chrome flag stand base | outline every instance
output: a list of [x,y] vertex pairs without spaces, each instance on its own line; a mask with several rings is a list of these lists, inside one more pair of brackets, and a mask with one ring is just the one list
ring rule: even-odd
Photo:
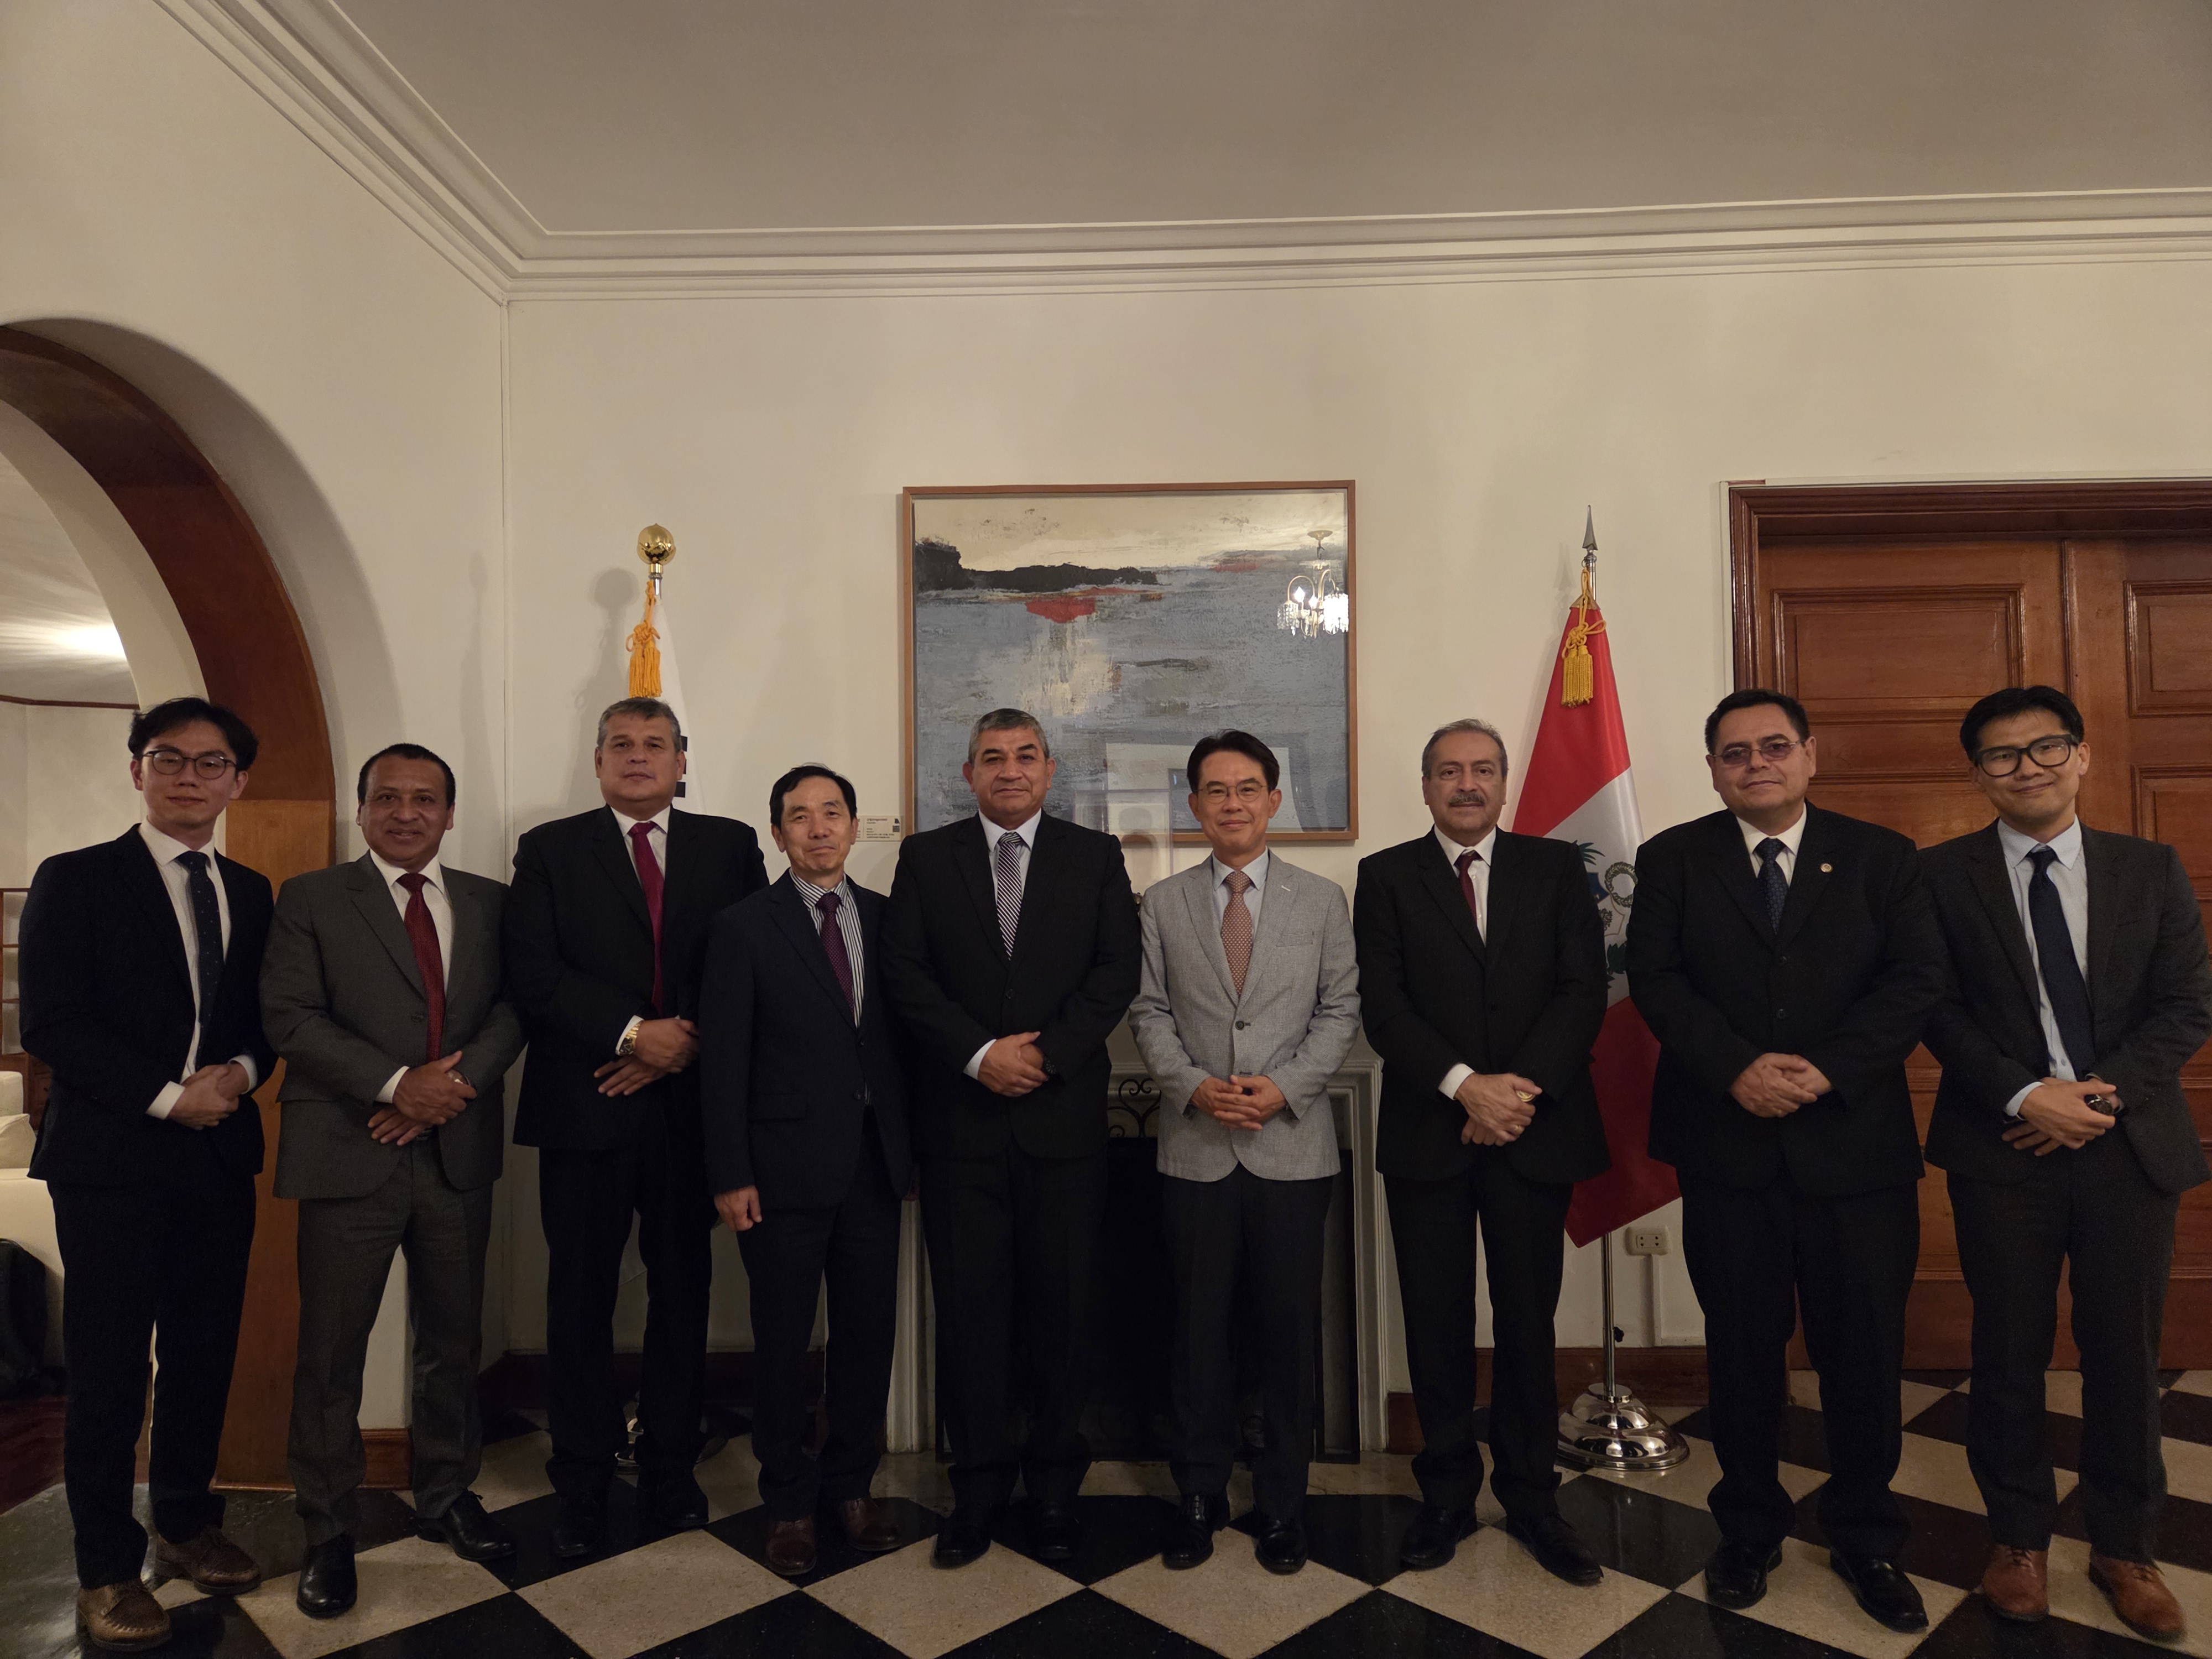
[[1617,1377],[1611,1233],[1601,1238],[1606,1375],[1601,1382],[1592,1383],[1559,1418],[1556,1460],[1562,1464],[1580,1468],[1626,1473],[1667,1470],[1681,1463],[1690,1455],[1687,1443],[1673,1427],[1653,1415]]

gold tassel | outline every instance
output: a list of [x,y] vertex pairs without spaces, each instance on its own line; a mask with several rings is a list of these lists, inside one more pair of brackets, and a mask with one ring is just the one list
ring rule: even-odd
[[628,695],[632,697],[659,697],[661,693],[660,655],[658,645],[659,635],[653,625],[656,605],[656,584],[648,580],[643,617],[628,637],[626,647],[630,656]]
[[1588,641],[1591,635],[1604,629],[1602,619],[1593,622],[1589,614],[1595,608],[1590,573],[1587,566],[1583,572],[1581,591],[1574,608],[1579,617],[1568,628],[1562,648],[1562,706],[1571,708],[1589,704],[1595,696],[1594,667]]

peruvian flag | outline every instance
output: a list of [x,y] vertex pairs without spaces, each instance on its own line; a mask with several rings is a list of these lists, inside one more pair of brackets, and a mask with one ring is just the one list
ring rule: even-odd
[[1566,1219],[1568,1235],[1578,1247],[1661,1207],[1680,1196],[1674,1170],[1647,1156],[1650,1097],[1659,1047],[1627,996],[1624,935],[1635,886],[1634,858],[1642,837],[1626,737],[1601,613],[1595,605],[1586,574],[1582,594],[1570,611],[1512,827],[1518,833],[1569,840],[1578,845],[1606,929],[1610,1006],[1592,1054],[1592,1076],[1611,1152],[1611,1169],[1576,1186]]

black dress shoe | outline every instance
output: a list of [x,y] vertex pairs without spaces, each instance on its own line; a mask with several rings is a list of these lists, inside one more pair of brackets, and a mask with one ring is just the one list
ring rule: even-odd
[[957,1505],[938,1532],[933,1553],[933,1565],[947,1570],[964,1566],[981,1558],[990,1547],[990,1524],[992,1516],[979,1510]]
[[1895,1632],[1910,1632],[1926,1629],[1929,1620],[1918,1589],[1894,1561],[1871,1556],[1849,1556],[1832,1549],[1830,1559],[1832,1569],[1849,1585],[1861,1608],[1877,1622]]
[[458,1557],[476,1563],[506,1559],[515,1554],[516,1542],[503,1524],[489,1516],[474,1493],[465,1492],[442,1516],[417,1521],[417,1536],[431,1541],[448,1541]]
[[301,1613],[313,1619],[325,1620],[340,1616],[354,1607],[357,1595],[354,1542],[349,1535],[342,1534],[310,1548],[295,1584],[295,1603]]
[[1601,1565],[1561,1516],[1553,1513],[1524,1517],[1509,1517],[1504,1527],[1509,1535],[1517,1540],[1545,1570],[1563,1581],[1583,1588],[1600,1584],[1603,1576]]
[[558,1559],[573,1559],[599,1553],[605,1540],[606,1514],[605,1501],[563,1497],[551,1534],[552,1553]]
[[1210,1559],[1213,1551],[1212,1534],[1226,1526],[1230,1516],[1226,1497],[1187,1494],[1180,1501],[1176,1519],[1171,1523],[1161,1556],[1164,1567],[1178,1571],[1193,1569]]
[[1471,1508],[1448,1508],[1424,1504],[1401,1543],[1399,1559],[1403,1566],[1413,1571],[1429,1571],[1448,1565],[1455,1557],[1457,1542],[1473,1534],[1478,1526]]
[[1071,1503],[1040,1500],[1034,1507],[1031,1532],[1031,1547],[1036,1558],[1043,1562],[1057,1564],[1072,1560],[1082,1546],[1084,1528],[1081,1521]]
[[1704,1571],[1709,1601],[1714,1605],[1735,1610],[1747,1609],[1762,1600],[1767,1589],[1766,1574],[1780,1565],[1781,1553],[1778,1547],[1762,1553],[1741,1544],[1724,1542],[1711,1557]]
[[647,1479],[641,1477],[638,1486],[641,1518],[647,1526],[662,1532],[704,1528],[708,1520],[708,1499],[690,1471],[679,1470]]
[[1255,1553],[1261,1565],[1273,1574],[1288,1575],[1298,1572],[1307,1561],[1307,1542],[1301,1519],[1278,1520],[1270,1518],[1262,1521],[1255,1544]]

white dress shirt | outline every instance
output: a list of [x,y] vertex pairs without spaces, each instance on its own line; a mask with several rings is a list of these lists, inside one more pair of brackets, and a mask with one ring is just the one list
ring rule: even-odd
[[[452,907],[445,889],[441,864],[434,856],[420,872],[425,878],[422,894],[439,943],[441,975],[449,984],[451,977],[453,927]],[[383,880],[404,923],[410,897],[408,890],[398,884],[406,872],[372,852],[368,856]],[[380,1103],[392,1104],[399,1081],[410,1067],[402,1066],[392,1074],[375,1098]]]
[[[1433,836],[1455,876],[1458,860],[1468,852],[1477,854],[1476,860],[1468,866],[1467,874],[1475,894],[1475,924],[1478,936],[1486,939],[1488,895],[1497,831],[1494,826],[1479,842],[1471,847],[1462,846],[1437,829]],[[1474,1073],[1472,1067],[1463,1063],[1452,1066],[1438,1086],[1445,1097],[1455,1099],[1458,1088]]]
[[[1999,820],[1998,833],[2013,895],[2035,971],[2039,1017],[2052,1075],[2069,1081],[2079,1081],[2069,1057],[2042,975],[2040,957],[2029,906],[2028,889],[2035,871],[2029,856],[2040,846],[2048,845],[2057,855],[2048,872],[2059,899],[2078,965],[2086,982],[2087,961],[2088,891],[2081,823],[2078,818],[2048,842],[2039,842]],[[2005,1106],[2006,1115],[2017,1118],[2025,1098],[2039,1085],[2040,1079],[2021,1089]]]
[[[652,825],[652,832],[647,838],[661,872],[665,890],[667,871],[667,834],[672,803],[648,819],[635,819],[611,806],[609,810],[620,833],[635,872],[638,867],[636,844],[630,833],[640,822]],[[644,1016],[632,1016],[618,1037],[617,1054],[644,1020]]]
[[[1784,850],[1778,860],[1786,884],[1794,881],[1795,866],[1808,815],[1802,810],[1796,822],[1786,830],[1773,833],[1771,837],[1783,844]],[[1762,866],[1757,849],[1759,844],[1770,837],[1768,833],[1739,817],[1736,821],[1744,839],[1753,873],[1756,877],[1760,873]]]
[[[179,1077],[187,1079],[199,1066],[199,1048],[203,1035],[199,1018],[202,1004],[197,931],[190,896],[190,872],[175,862],[184,853],[200,849],[207,854],[207,872],[215,890],[222,934],[222,946],[227,955],[231,925],[226,888],[213,847],[194,849],[143,822],[139,830],[168,891],[181,935],[192,994],[195,1017],[191,1041]],[[167,1119],[184,1091],[181,1080],[166,1084],[147,1109],[150,1115]],[[232,1057],[247,1073],[249,1093],[260,1081],[252,1057],[242,1054]]]
[[[1042,809],[1012,831],[1022,838],[1017,855],[1018,889],[1025,894],[1026,880],[1032,860],[1037,828],[1043,814]],[[991,872],[995,893],[997,848],[1000,837],[1007,832],[979,812],[977,820],[989,854]],[[993,1042],[988,1042],[975,1052],[963,1069],[968,1077],[979,1079],[981,1066]]]
[[840,902],[836,916],[853,976],[852,1012],[854,1024],[859,1025],[865,1001],[864,945],[856,899],[848,878],[842,875],[834,889],[823,889],[799,875],[795,869],[790,872],[793,884],[808,909],[810,919],[818,936],[823,919],[817,905],[825,893],[834,892]]
[[[1250,915],[1255,936],[1263,899],[1267,875],[1271,864],[1271,853],[1264,849],[1243,869],[1253,884],[1242,896]],[[1208,862],[1212,878],[1217,925],[1224,921],[1231,896],[1225,881],[1231,870],[1215,855],[1209,855]]]

